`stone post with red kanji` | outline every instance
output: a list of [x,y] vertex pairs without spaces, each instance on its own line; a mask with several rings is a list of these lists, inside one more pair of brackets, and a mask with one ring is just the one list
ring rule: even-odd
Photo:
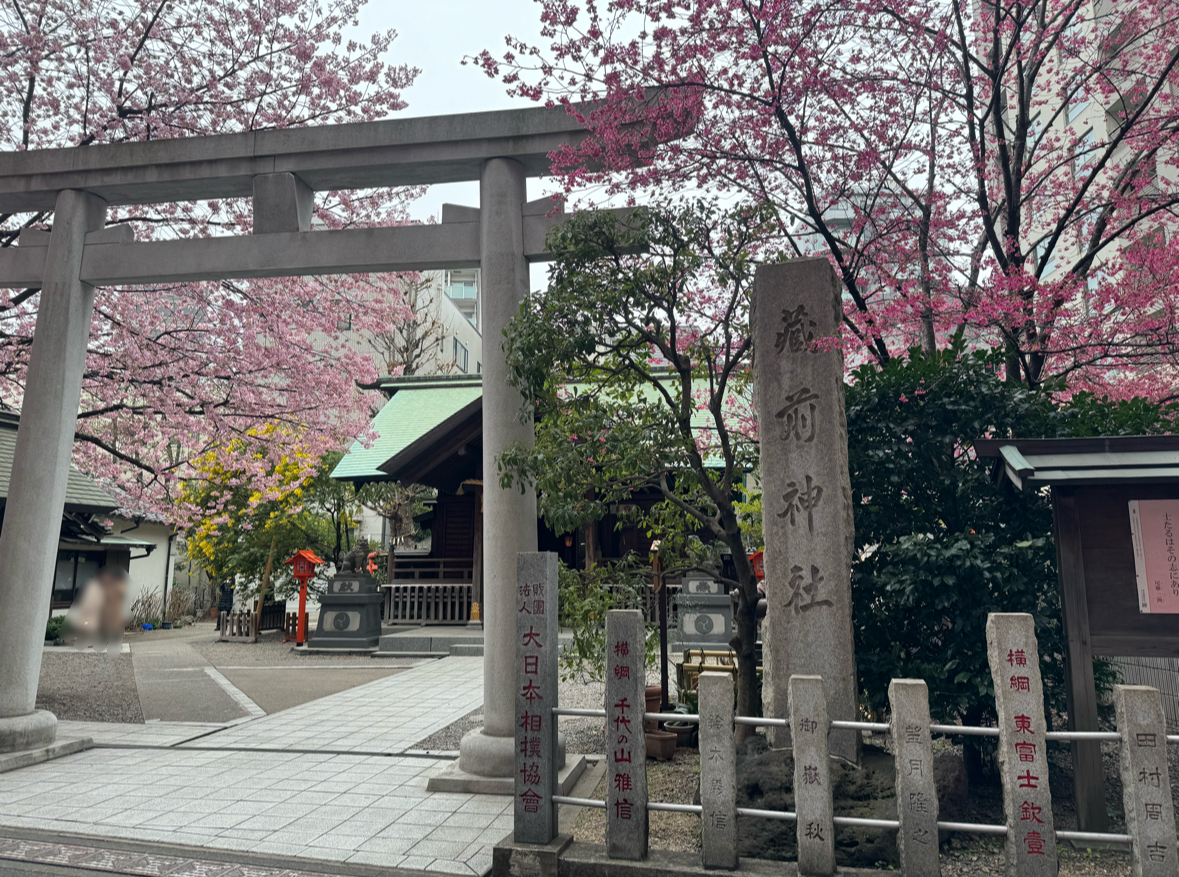
[[1057,850],[1048,778],[1045,711],[1037,642],[1032,615],[1020,613],[991,613],[986,628],[989,663],[994,685],[1000,734],[998,751],[1007,827],[1006,846],[1007,874],[1011,877],[1056,877],[1058,870]]
[[518,843],[549,844],[558,833],[557,808],[554,802],[558,764],[557,719],[550,711],[558,705],[558,584],[557,555],[553,553],[522,553],[517,558],[516,628],[515,765],[514,840]]
[[611,610],[606,616],[606,778],[608,783],[606,840],[607,856],[614,859],[643,860],[648,852],[648,798],[646,768],[646,751],[643,721],[645,706],[645,654],[646,626],[643,614],[637,610]]
[[1120,761],[1127,832],[1132,836],[1132,877],[1176,877],[1179,873],[1174,812],[1167,756],[1166,721],[1159,691],[1151,687],[1116,685],[1114,692],[1117,727],[1121,736]]

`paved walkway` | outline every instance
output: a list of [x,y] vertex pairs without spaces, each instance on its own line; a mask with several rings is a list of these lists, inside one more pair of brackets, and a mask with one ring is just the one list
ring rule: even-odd
[[8,827],[273,855],[279,865],[283,856],[467,875],[482,874],[490,867],[492,846],[511,830],[511,798],[426,792],[426,781],[449,764],[449,759],[412,753],[417,742],[481,705],[482,658],[451,658],[422,663],[410,670],[273,715],[222,725],[167,723],[112,726],[93,735],[93,723],[63,723],[62,734],[84,732],[93,736],[101,748],[0,775],[0,834]]

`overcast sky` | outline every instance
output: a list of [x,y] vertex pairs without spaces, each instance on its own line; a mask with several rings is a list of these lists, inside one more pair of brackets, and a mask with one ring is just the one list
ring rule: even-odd
[[[359,33],[366,39],[372,32],[394,29],[399,33],[391,49],[390,60],[415,66],[421,70],[415,84],[402,95],[409,105],[401,115],[436,115],[535,106],[531,101],[509,98],[502,83],[489,78],[475,65],[462,66],[463,56],[473,56],[486,49],[501,55],[506,34],[534,41],[539,41],[539,6],[531,0],[370,0],[361,13]],[[433,185],[411,208],[411,215],[417,219],[439,218],[441,206],[445,202],[478,206],[478,182]],[[533,290],[545,286],[546,267],[542,264],[531,265],[531,283]],[[530,200],[551,191],[542,180],[528,179],[528,196]]]
[[[503,84],[486,76],[477,66],[461,66],[462,57],[487,49],[501,55],[506,34],[532,39],[539,39],[539,6],[531,0],[371,0],[361,13],[360,30],[365,36],[379,30],[396,29],[398,36],[391,49],[390,60],[421,68],[415,84],[403,94],[409,105],[402,115],[431,115],[492,110],[534,105],[531,101],[507,98]],[[478,184],[473,182],[434,186],[411,210],[416,218],[438,217],[442,202],[478,205]],[[544,194],[543,182],[529,179],[529,198]]]

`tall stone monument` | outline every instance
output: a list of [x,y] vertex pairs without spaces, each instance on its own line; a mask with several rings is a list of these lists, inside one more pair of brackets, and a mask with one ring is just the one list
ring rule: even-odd
[[[857,718],[857,684],[851,620],[850,565],[855,542],[848,463],[842,353],[835,346],[842,314],[840,284],[826,259],[800,259],[758,268],[752,294],[751,325],[754,347],[754,400],[759,423],[767,602],[767,615],[763,623],[764,665],[763,697],[767,716],[786,717],[788,679],[793,675],[821,676],[831,719],[849,721]],[[830,739],[831,753],[857,762],[860,736],[855,731],[833,730]],[[785,733],[774,730],[773,744],[786,745]]]

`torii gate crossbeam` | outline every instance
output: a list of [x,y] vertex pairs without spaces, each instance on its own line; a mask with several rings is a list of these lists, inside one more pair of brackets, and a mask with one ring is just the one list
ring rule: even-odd
[[[0,752],[45,746],[55,738],[56,718],[34,708],[42,651],[42,627],[48,614],[55,556],[96,286],[227,278],[480,266],[485,338],[492,339],[483,354],[483,472],[496,472],[496,457],[511,443],[532,441],[532,427],[519,422],[520,395],[508,383],[500,337],[528,290],[528,262],[545,258],[544,236],[562,218],[545,216],[552,202],[525,203],[525,177],[547,175],[551,152],[584,139],[586,131],[562,109],[541,108],[124,144],[0,154],[0,212],[54,211],[52,232],[23,232],[17,246],[0,251],[0,286],[42,288],[0,548]],[[483,543],[485,645],[484,684],[485,727],[464,737],[459,761],[462,771],[486,777],[509,777],[513,769],[513,619],[517,552],[536,550],[535,492],[500,489],[492,478],[484,487],[484,518],[489,524]],[[480,181],[480,209],[447,207],[439,225],[312,232],[310,228],[314,191],[474,180]],[[107,206],[223,198],[253,197],[255,233],[248,236],[135,243],[130,228],[104,226]]]

